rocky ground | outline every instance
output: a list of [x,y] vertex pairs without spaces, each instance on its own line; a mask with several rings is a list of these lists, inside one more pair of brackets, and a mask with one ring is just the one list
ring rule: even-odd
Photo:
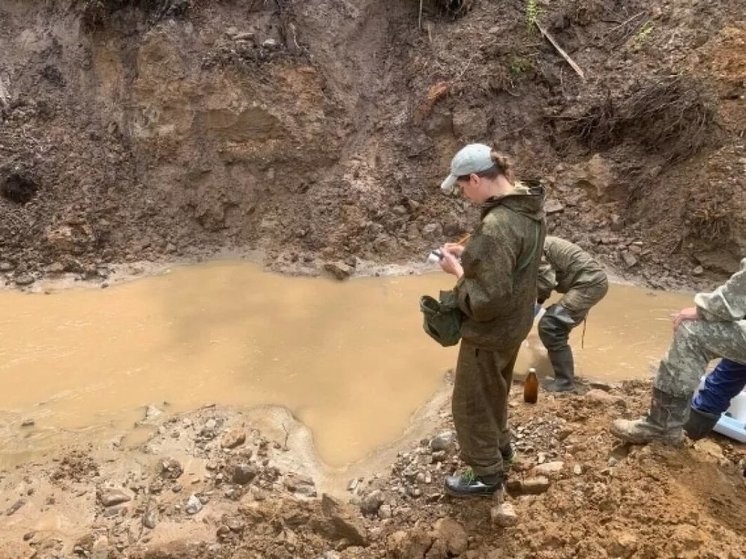
[[542,394],[537,405],[524,404],[518,384],[509,404],[518,458],[511,471],[505,494],[494,500],[456,501],[442,494],[442,477],[460,467],[448,410],[441,408],[436,422],[430,422],[431,435],[414,444],[405,444],[390,469],[329,485],[323,474],[309,475],[308,462],[295,456],[281,430],[262,431],[249,414],[212,406],[174,417],[151,407],[144,422],[154,431],[135,451],[118,442],[109,446],[66,449],[60,456],[1,473],[0,480],[4,513],[0,520],[0,557],[41,559],[69,557],[174,559],[203,558],[473,558],[521,557],[546,558],[740,558],[746,554],[742,533],[746,526],[746,448],[719,436],[676,449],[659,446],[631,447],[618,444],[606,429],[613,418],[641,414],[650,391],[647,382],[627,382],[616,385],[594,385],[582,395],[557,397]]
[[[473,223],[476,212],[457,199],[445,199],[436,189],[455,150],[466,141],[487,141],[516,157],[520,178],[541,180],[548,189],[549,230],[580,242],[611,267],[656,286],[710,284],[733,270],[746,245],[744,113],[746,46],[743,3],[738,0],[594,0],[428,1],[403,0],[224,1],[18,0],[0,7],[0,141],[0,276],[7,285],[28,286],[43,276],[66,273],[103,282],[117,264],[136,261],[183,261],[229,251],[261,250],[270,268],[295,273],[321,273],[328,268],[341,277],[354,273],[360,262],[403,263],[422,260],[433,245],[461,236]],[[538,22],[577,64],[584,76],[577,74],[533,23]]]

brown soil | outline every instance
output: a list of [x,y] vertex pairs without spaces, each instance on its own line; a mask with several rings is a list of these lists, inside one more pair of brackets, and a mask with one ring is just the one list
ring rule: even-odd
[[[548,189],[549,230],[581,243],[611,267],[657,286],[707,284],[730,272],[746,251],[746,10],[741,0],[578,0],[538,1],[539,20],[586,73],[583,81],[527,20],[526,1],[427,0],[419,29],[417,0],[256,0],[197,2],[186,0],[9,0],[0,8],[0,277],[10,285],[28,285],[43,276],[66,272],[101,280],[119,263],[208,257],[225,250],[260,249],[270,267],[285,271],[351,270],[363,261],[383,263],[419,261],[432,246],[468,231],[476,211],[436,190],[454,151],[467,140],[489,141],[515,157],[521,178],[541,180]],[[606,430],[614,416],[641,414],[649,387],[632,383],[606,392],[542,401],[534,408],[514,401],[512,411],[523,458],[512,479],[530,478],[539,462],[563,461],[562,468],[542,495],[506,495],[520,517],[516,527],[498,528],[490,521],[492,502],[454,503],[441,495],[441,477],[458,466],[453,445],[433,452],[431,438],[404,450],[390,471],[359,484],[348,500],[314,496],[317,485],[302,460],[288,460],[283,438],[269,436],[239,413],[214,408],[166,420],[141,451],[112,448],[77,449],[0,475],[3,503],[1,557],[191,558],[234,557],[540,557],[744,557],[744,450],[722,438],[679,449],[618,447]],[[221,441],[244,433],[246,440],[227,450]],[[29,532],[30,520],[45,519],[44,528]],[[431,436],[450,425],[447,412]]]
[[7,54],[0,69],[0,234],[3,238],[0,268],[7,282],[24,286],[44,274],[71,272],[90,279],[106,276],[114,263],[207,257],[221,250],[263,249],[267,263],[278,270],[323,270],[326,261],[418,262],[431,246],[467,231],[475,216],[462,202],[439,195],[437,186],[455,149],[466,141],[485,140],[514,155],[521,177],[542,179],[549,190],[550,230],[578,241],[625,274],[641,276],[656,286],[707,283],[731,270],[746,248],[743,69],[746,62],[743,3],[736,0],[633,1],[591,0],[538,2],[539,20],[586,73],[583,81],[528,22],[525,2],[426,1],[418,29],[419,2],[360,0],[202,2],[101,0],[37,2],[17,0],[0,6],[0,49]]
[[[503,500],[515,507],[518,525],[502,528],[490,520],[496,500],[457,501],[442,493],[442,477],[459,467],[449,412],[437,407],[440,419],[429,423],[430,436],[418,443],[404,444],[392,468],[346,486],[333,487],[334,497],[320,492],[324,481],[310,469],[310,461],[288,443],[287,416],[280,417],[281,428],[266,427],[250,414],[211,407],[178,416],[160,415],[149,423],[155,433],[135,451],[120,442],[110,447],[72,449],[57,458],[24,465],[1,475],[2,503],[0,557],[49,559],[57,557],[168,559],[247,558],[475,558],[519,557],[534,558],[741,558],[746,552],[742,534],[746,526],[746,449],[719,436],[677,449],[658,446],[630,447],[619,445],[606,429],[613,418],[642,414],[650,391],[648,383],[638,382],[593,389],[582,396],[542,396],[536,405],[523,404],[519,385],[511,400],[512,425],[519,454]],[[525,487],[542,474],[547,476],[537,494],[526,494]],[[536,470],[559,463],[558,469],[548,475]]]

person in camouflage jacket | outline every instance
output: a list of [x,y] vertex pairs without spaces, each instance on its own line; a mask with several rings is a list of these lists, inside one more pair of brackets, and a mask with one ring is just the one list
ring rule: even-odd
[[542,187],[528,188],[514,181],[508,159],[482,144],[470,144],[457,153],[451,165],[451,174],[440,187],[449,192],[458,184],[466,198],[482,207],[481,219],[466,245],[446,244],[442,249],[441,268],[459,278],[453,290],[464,317],[461,328],[462,337],[456,369],[452,401],[453,418],[463,460],[469,467],[463,474],[448,476],[445,481],[445,492],[456,497],[493,495],[503,485],[505,465],[513,456],[507,419],[508,394],[512,383],[513,370],[520,346],[532,326],[537,276],[545,234]]
[[710,293],[698,293],[694,299],[695,307],[683,309],[674,319],[674,339],[665,358],[661,361],[655,378],[651,404],[647,416],[635,421],[617,420],[612,424],[611,433],[627,442],[641,444],[653,441],[675,444],[682,442],[685,427],[694,434],[699,427],[692,422],[717,419],[690,417],[690,401],[709,362],[717,357],[741,365],[746,365],[746,257],[740,262],[740,268],[730,279]]
[[554,373],[554,379],[544,387],[551,392],[569,392],[575,390],[574,357],[568,342],[571,330],[584,321],[591,307],[598,303],[608,292],[608,282],[606,273],[593,257],[575,244],[557,237],[547,236],[544,245],[542,263],[540,267],[538,281],[538,301],[540,305],[555,291],[563,295],[559,302],[548,307],[539,322],[538,327],[539,336],[547,351]]

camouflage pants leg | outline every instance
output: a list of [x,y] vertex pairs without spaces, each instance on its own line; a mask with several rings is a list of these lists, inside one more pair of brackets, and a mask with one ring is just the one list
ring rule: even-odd
[[510,434],[507,422],[508,397],[512,382],[513,371],[519,348],[499,352],[479,349],[462,342],[460,348],[456,371],[452,402],[453,417],[461,450],[461,457],[474,471],[477,475],[489,475],[503,472],[503,464],[500,450],[510,444]]
[[746,363],[746,336],[736,323],[726,322],[711,322],[697,320],[683,322],[677,330],[672,343],[667,354],[660,364],[654,383],[655,387],[673,396],[690,396],[696,388],[710,361],[717,358],[724,358],[741,363]]

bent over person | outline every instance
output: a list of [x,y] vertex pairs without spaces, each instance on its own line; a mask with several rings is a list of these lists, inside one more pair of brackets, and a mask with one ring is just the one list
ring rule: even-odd
[[[690,401],[709,362],[717,358],[723,358],[735,364],[746,365],[746,258],[740,262],[740,269],[724,284],[709,293],[699,293],[694,297],[695,307],[683,309],[674,319],[674,338],[666,356],[660,363],[654,382],[652,399],[647,416],[635,421],[617,420],[612,424],[611,433],[627,442],[640,444],[655,441],[676,445],[682,441],[686,422],[690,412]],[[694,433],[698,428],[692,424],[686,427]],[[697,421],[697,415],[691,419]]]
[[482,144],[471,144],[460,150],[451,161],[451,173],[440,187],[450,193],[457,185],[465,197],[481,207],[481,220],[465,247],[450,243],[442,247],[441,269],[458,277],[453,293],[464,316],[461,328],[461,342],[456,369],[452,401],[452,411],[462,459],[469,467],[463,474],[448,476],[445,481],[445,491],[455,497],[490,496],[503,486],[505,464],[513,455],[507,421],[508,396],[518,351],[533,323],[532,307],[536,296],[536,282],[545,232],[542,188],[528,188],[514,181],[509,160]]
[[550,392],[569,392],[575,390],[575,378],[573,353],[568,341],[571,330],[584,321],[590,309],[604,297],[608,290],[607,276],[602,267],[586,252],[578,246],[566,240],[557,237],[547,236],[543,247],[543,257],[538,279],[538,301],[541,305],[554,291],[563,294],[559,302],[548,307],[538,324],[538,330],[540,338],[547,351],[554,373],[554,380],[544,386]]

